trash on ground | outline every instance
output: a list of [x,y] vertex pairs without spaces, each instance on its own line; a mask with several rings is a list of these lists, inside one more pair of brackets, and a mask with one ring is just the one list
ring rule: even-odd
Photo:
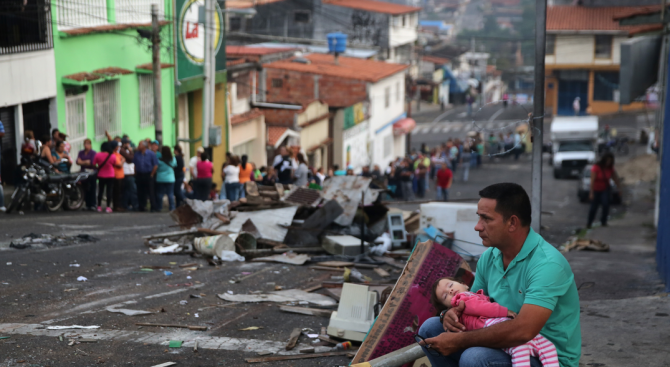
[[241,329],[237,329],[240,331],[249,331],[263,329],[263,327],[253,326],[245,328]]
[[374,308],[378,301],[376,292],[370,292],[368,286],[344,283],[342,290],[342,295],[338,307],[338,311],[332,313],[327,331],[328,335],[349,340],[364,341],[366,334],[374,322],[375,319]]
[[167,367],[172,366],[178,364],[175,362],[166,362],[164,363],[152,366],[150,367]]
[[[323,242],[323,248],[329,253],[335,255],[344,255],[353,256],[361,254],[361,239],[350,235],[343,235],[341,236],[325,236]],[[364,251],[368,251],[369,247],[369,243],[363,242]]]
[[46,329],[51,330],[55,330],[74,329],[97,329],[101,327],[99,326],[87,326],[75,325],[72,325],[68,326],[50,326],[46,327]]
[[26,235],[19,239],[12,240],[9,246],[11,248],[19,249],[34,248],[44,248],[62,246],[68,246],[83,243],[95,242],[99,240],[98,238],[85,234],[81,234],[73,236],[55,236],[48,234],[43,234],[39,235],[31,232],[30,234]]
[[586,250],[586,251],[609,252],[609,245],[602,242],[602,241],[590,239],[582,239],[574,238],[571,242],[562,249],[562,252],[565,253],[573,250],[582,251]]
[[173,273],[169,271],[164,271],[164,275],[167,276],[171,276]]
[[80,267],[80,264],[76,263],[72,263],[74,264],[69,264],[70,267]]
[[79,276],[77,279],[77,281],[85,281],[89,280],[87,278],[83,276]]
[[370,190],[369,186],[372,180],[368,178],[360,176],[335,176],[330,178],[323,183],[322,197],[326,200],[336,200],[343,209],[343,213],[334,222],[345,227],[351,225],[362,198],[366,204],[372,203],[377,200],[379,191],[375,190]]
[[183,341],[170,340],[168,346],[170,348],[181,348],[183,343]]
[[188,325],[168,324],[146,323],[135,323],[136,326],[140,326],[159,327],[165,327],[184,328],[188,328],[189,330],[200,331],[205,331],[207,330],[207,326],[196,326]]
[[288,352],[288,350],[292,350],[296,345],[299,338],[303,331],[299,328],[294,328],[291,333],[289,339],[289,340],[285,348]]
[[279,361],[289,360],[306,359],[327,357],[334,356],[342,356],[352,354],[353,350],[351,351],[343,351],[329,352],[319,353],[305,354],[291,355],[269,356],[261,357],[247,358],[244,360],[248,363],[257,363]]
[[154,312],[147,311],[141,310],[121,309],[113,308],[115,307],[111,306],[106,308],[107,311],[115,313],[123,313],[124,315],[131,316],[142,315],[153,314]]
[[219,294],[218,297],[224,300],[232,302],[276,302],[280,303],[289,302],[297,302],[304,301],[322,306],[333,306],[337,304],[332,298],[320,294],[310,293],[296,289],[291,289],[289,290],[285,290],[266,293],[268,294],[255,294],[251,295],[241,294]]
[[279,254],[271,256],[255,258],[251,261],[256,262],[273,262],[290,264],[295,265],[303,265],[311,259],[308,255],[300,254],[300,255],[293,253],[285,253],[283,254]]
[[333,311],[331,310],[320,309],[300,307],[288,306],[280,306],[279,309],[285,312],[301,314],[307,315],[327,317],[330,317]]

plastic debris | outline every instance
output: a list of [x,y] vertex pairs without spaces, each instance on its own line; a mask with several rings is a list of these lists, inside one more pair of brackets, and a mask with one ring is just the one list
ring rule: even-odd
[[94,326],[96,325],[91,326],[71,325],[69,326],[49,326],[45,329],[50,330],[55,330],[74,329],[97,329],[101,327],[99,326]]
[[141,310],[122,309],[118,309],[111,307],[107,307],[106,310],[110,312],[117,313],[123,313],[124,315],[131,316],[142,315],[153,314],[153,312]]
[[80,267],[80,264],[76,263],[72,263],[74,264],[69,264],[70,267]]
[[183,341],[178,341],[173,340],[169,341],[169,348],[181,348]]
[[79,276],[77,279],[77,281],[85,281],[89,280],[87,278],[83,276]]
[[240,331],[249,331],[263,329],[263,327],[253,326],[245,328],[241,329],[237,329]]
[[219,294],[218,297],[224,300],[232,302],[277,302],[281,303],[286,302],[297,302],[304,301],[323,306],[333,306],[337,304],[332,298],[316,293],[309,293],[301,290],[291,289],[292,290],[287,290],[272,292],[265,294],[252,294],[254,295],[241,294],[233,295],[232,292],[225,294]]
[[164,271],[164,275],[167,276],[171,276],[173,273],[169,271]]

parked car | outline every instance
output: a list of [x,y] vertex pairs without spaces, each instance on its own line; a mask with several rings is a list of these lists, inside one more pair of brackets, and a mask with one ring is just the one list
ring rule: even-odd
[[[589,196],[591,180],[591,170],[594,165],[587,165],[582,171],[579,176],[578,185],[578,190],[577,194],[579,198],[580,202],[584,203],[589,202]],[[622,200],[622,196],[620,190],[615,184],[613,180],[610,180],[611,193],[610,202],[612,204],[621,204]]]

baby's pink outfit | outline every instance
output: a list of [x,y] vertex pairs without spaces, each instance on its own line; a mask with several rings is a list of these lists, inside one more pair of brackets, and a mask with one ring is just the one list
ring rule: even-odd
[[[457,307],[461,301],[466,305],[460,320],[464,325],[468,331],[481,329],[507,320],[508,309],[494,302],[491,302],[490,298],[483,293],[483,289],[476,292],[478,293],[466,292],[460,293],[453,297],[451,303],[452,307]],[[560,367],[555,346],[548,340],[539,334],[525,344],[515,347],[502,349],[512,357],[512,362],[514,367],[530,367],[530,356],[538,357],[542,363],[543,367]]]

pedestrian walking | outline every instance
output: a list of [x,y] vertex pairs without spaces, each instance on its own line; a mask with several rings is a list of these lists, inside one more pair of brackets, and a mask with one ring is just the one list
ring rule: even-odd
[[162,145],[161,150],[157,155],[158,167],[156,174],[156,209],[158,212],[162,211],[163,199],[166,194],[168,198],[169,208],[170,212],[175,209],[174,191],[175,178],[175,174],[174,170],[177,165],[176,159],[173,156],[170,147]]
[[591,180],[589,198],[591,202],[588,217],[587,228],[591,228],[599,206],[602,206],[601,215],[601,226],[607,226],[607,222],[612,191],[611,189],[610,180],[613,180],[618,188],[621,189],[621,184],[618,176],[614,168],[614,156],[610,153],[605,153],[596,164],[591,167]]
[[200,156],[200,160],[197,164],[197,179],[193,180],[193,190],[195,195],[195,199],[199,200],[204,201],[208,200],[212,184],[212,180],[213,168],[212,162],[209,161],[209,157],[207,153],[203,151]]
[[138,203],[138,210],[142,212],[146,211],[147,199],[150,203],[151,210],[155,211],[156,206],[155,199],[155,185],[154,180],[158,165],[158,161],[154,152],[148,149],[148,145],[146,141],[140,141],[134,155],[135,173],[135,177],[137,189]]
[[135,172],[134,155],[132,143],[127,137],[123,137],[121,142],[122,144],[120,152],[124,159],[123,168],[124,177],[123,178],[123,188],[121,199],[121,208],[124,210],[129,210],[138,211],[138,203],[137,190],[135,178]]
[[174,195],[177,208],[182,205],[184,201],[184,196],[182,186],[184,182],[186,169],[181,146],[178,144],[174,146],[174,157],[176,161],[176,166],[174,169],[175,180],[174,185]]
[[436,187],[437,185],[437,200],[444,201],[448,201],[448,192],[453,182],[453,174],[445,162],[439,166],[436,176],[437,178]]
[[223,170],[222,175],[224,179],[224,187],[222,187],[222,191],[225,187],[227,199],[231,201],[231,202],[236,201],[239,199],[240,184],[239,179],[240,168],[239,165],[239,160],[236,156],[232,156],[229,161],[227,166],[225,166]]
[[113,189],[115,177],[114,168],[115,160],[113,142],[103,142],[101,145],[101,152],[97,153],[92,164],[98,169],[97,176],[98,181],[97,212],[102,212],[102,202],[103,196],[106,196],[106,202],[107,206],[105,210],[106,213],[112,213]]
[[469,144],[465,143],[463,146],[463,152],[460,159],[461,167],[463,172],[462,177],[463,182],[467,182],[469,178],[469,171],[471,166],[472,150]]

